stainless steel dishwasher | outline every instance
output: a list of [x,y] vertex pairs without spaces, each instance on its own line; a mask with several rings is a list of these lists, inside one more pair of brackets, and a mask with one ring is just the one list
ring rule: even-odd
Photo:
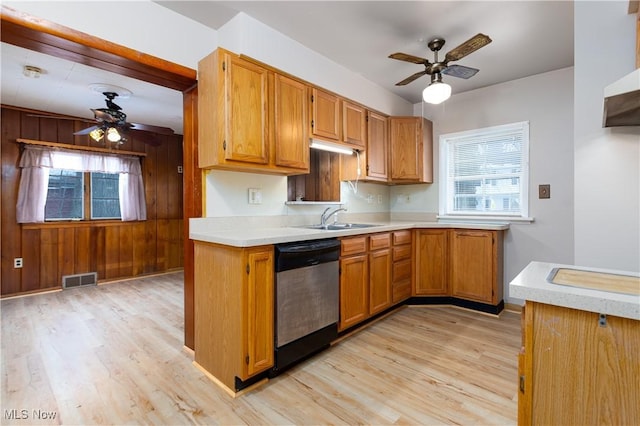
[[275,301],[275,365],[271,374],[276,375],[284,369],[296,362],[329,346],[329,343],[337,337],[337,324],[339,316],[339,264],[340,242],[336,238],[275,245],[276,270]]

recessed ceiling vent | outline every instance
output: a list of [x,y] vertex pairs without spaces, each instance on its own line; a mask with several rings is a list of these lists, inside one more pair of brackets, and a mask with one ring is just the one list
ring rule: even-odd
[[70,275],[62,276],[62,283],[63,289],[66,289],[80,287],[93,285],[97,285],[97,272],[90,272],[90,273]]

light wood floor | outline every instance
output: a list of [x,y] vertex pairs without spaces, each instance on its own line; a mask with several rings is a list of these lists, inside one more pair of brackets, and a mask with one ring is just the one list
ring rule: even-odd
[[[450,307],[414,307],[401,310],[350,337],[249,394],[233,400],[192,365],[192,359],[183,349],[183,306],[182,273],[1,301],[2,336],[1,349],[2,392],[1,396],[2,424],[308,424],[516,424],[517,353],[520,345],[519,315],[508,312],[497,318]],[[36,416],[48,413],[56,418],[45,420]]]

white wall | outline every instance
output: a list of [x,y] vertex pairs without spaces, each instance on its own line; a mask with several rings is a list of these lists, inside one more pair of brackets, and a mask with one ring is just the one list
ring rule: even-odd
[[[390,198],[401,199],[400,194],[410,194],[410,203],[393,203],[392,212],[424,210],[422,211],[438,213],[438,137],[443,134],[522,121],[530,121],[530,148],[529,215],[536,220],[532,223],[512,223],[505,235],[504,275],[505,289],[505,301],[509,303],[520,303],[508,296],[508,283],[532,260],[566,263],[573,263],[574,254],[573,239],[573,68],[559,70],[455,95],[439,106],[424,107],[424,114],[434,122],[434,184],[408,187],[393,187]],[[539,184],[551,184],[551,198],[541,200],[537,198]],[[419,103],[415,109],[419,115],[423,107]]]
[[575,3],[575,210],[575,263],[581,265],[640,272],[640,127],[602,128],[603,102],[603,88],[635,69],[635,15],[627,14],[628,1],[594,2],[580,1]]
[[361,76],[336,63],[244,13],[239,13],[219,30],[220,46],[239,54],[244,54],[325,89],[332,91],[346,98],[362,103],[368,107],[389,115],[409,115],[413,107],[410,103],[389,91],[378,86]]

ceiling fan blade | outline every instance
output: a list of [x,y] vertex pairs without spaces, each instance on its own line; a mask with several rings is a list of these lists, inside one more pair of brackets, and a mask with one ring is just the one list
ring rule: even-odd
[[173,129],[166,127],[156,126],[137,123],[127,123],[128,127],[133,130],[145,131],[159,134],[168,135],[173,135],[174,133]]
[[443,69],[440,73],[459,78],[467,79],[475,75],[479,71],[478,69],[465,66],[457,65],[450,65]]
[[91,110],[94,114],[96,120],[103,122],[113,123],[119,121],[115,117],[108,113],[99,109],[91,109]]
[[396,86],[403,86],[408,84],[412,82],[418,78],[428,73],[427,70],[423,70],[425,71],[418,72],[397,83],[396,82]]
[[489,37],[481,33],[479,33],[455,48],[448,52],[445,57],[445,62],[456,61],[470,54],[484,46],[488,44],[492,41]]
[[75,135],[86,135],[93,131],[94,130],[100,127],[101,126],[96,125],[88,128],[86,128],[77,132],[73,133]]
[[388,56],[390,57],[388,58],[404,61],[413,63],[418,64],[428,64],[428,60],[427,59],[403,53],[394,53]]

